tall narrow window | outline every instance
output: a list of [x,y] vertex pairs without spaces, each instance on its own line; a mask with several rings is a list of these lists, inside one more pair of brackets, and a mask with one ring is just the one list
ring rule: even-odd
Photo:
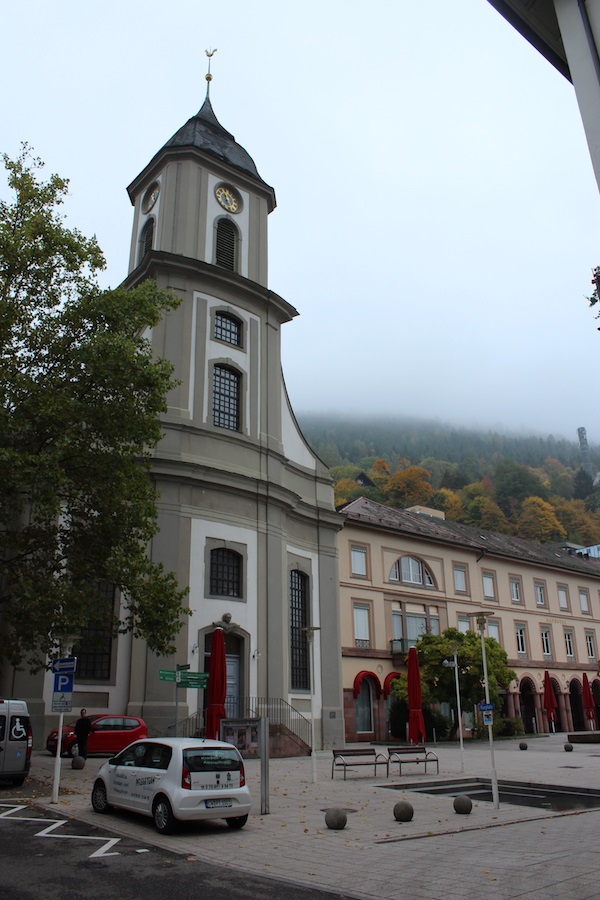
[[496,594],[495,589],[495,576],[491,573],[483,573],[483,588],[484,598],[489,600],[494,599]]
[[595,640],[595,636],[593,632],[586,632],[585,636],[588,658],[595,660],[596,658]]
[[369,604],[354,603],[354,622],[355,644],[356,648],[370,648],[370,641]]
[[545,585],[540,582],[535,582],[534,587],[536,602],[536,606],[546,606]]
[[527,658],[526,628],[525,625],[519,624],[515,626],[515,630],[517,647],[517,652],[520,658]]
[[546,626],[541,626],[541,637],[542,649],[543,655],[545,659],[551,659],[551,641],[550,628]]
[[353,576],[358,577],[367,577],[367,551],[365,547],[351,546],[351,571]]
[[521,583],[519,577],[510,577],[510,584],[511,602],[517,604],[521,603]]
[[140,250],[139,261],[141,262],[146,253],[152,249],[154,232],[154,219],[150,217],[147,221],[141,233],[140,240]]
[[309,655],[308,639],[306,630],[308,626],[308,577],[298,570],[291,570],[290,575],[290,658],[291,664],[290,681],[292,690],[310,690]]
[[585,614],[590,614],[589,592],[585,589],[580,589],[579,593],[581,612]]
[[573,631],[570,629],[565,629],[564,633],[566,654],[568,659],[574,658],[574,648]]
[[459,632],[465,634],[471,629],[470,623],[470,619],[466,616],[459,616],[457,622],[457,627]]
[[112,630],[115,601],[115,589],[113,584],[103,582],[98,588],[98,600],[94,613],[87,626],[81,631],[81,638],[74,651],[77,658],[77,679],[104,681],[110,679],[113,636]]
[[467,589],[466,571],[466,567],[462,565],[454,565],[454,587],[456,592],[461,593],[466,593]]
[[500,629],[499,622],[493,621],[488,620],[487,625],[488,637],[495,639],[500,644]]
[[210,560],[210,594],[219,596],[242,597],[242,556],[234,551],[223,548],[217,548],[211,551]]
[[241,387],[241,376],[236,372],[228,367],[215,365],[213,375],[213,425],[236,431],[240,431]]
[[232,271],[237,271],[237,257],[238,235],[236,226],[228,219],[223,218],[218,221],[217,227],[215,260],[216,265]]
[[217,312],[215,316],[214,329],[214,338],[236,346],[241,346],[242,342],[242,323],[236,318],[228,314]]
[[569,610],[569,601],[568,588],[565,586],[559,585],[557,590],[558,590],[559,609],[564,610]]

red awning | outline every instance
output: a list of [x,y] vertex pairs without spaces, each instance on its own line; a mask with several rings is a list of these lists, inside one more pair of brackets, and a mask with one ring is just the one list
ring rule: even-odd
[[363,670],[356,675],[353,686],[353,695],[355,699],[358,698],[363,681],[368,678],[373,680],[377,698],[381,696],[382,689],[381,684],[377,675],[370,671]]
[[392,672],[387,675],[384,681],[383,688],[383,694],[385,700],[390,696],[393,681],[400,676],[401,673],[396,672]]

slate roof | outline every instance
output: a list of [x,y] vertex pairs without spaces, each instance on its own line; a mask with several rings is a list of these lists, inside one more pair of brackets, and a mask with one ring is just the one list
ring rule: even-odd
[[362,497],[349,503],[340,510],[348,519],[362,525],[395,532],[408,536],[415,536],[430,541],[472,550],[478,554],[516,560],[534,565],[557,568],[600,578],[600,560],[581,557],[554,544],[545,545],[499,533],[488,531],[426,514],[394,509]]
[[236,142],[234,136],[225,129],[217,120],[208,96],[196,115],[190,118],[167,142],[162,149],[194,147],[223,161],[253,178],[272,190],[260,176],[254,162],[246,150]]

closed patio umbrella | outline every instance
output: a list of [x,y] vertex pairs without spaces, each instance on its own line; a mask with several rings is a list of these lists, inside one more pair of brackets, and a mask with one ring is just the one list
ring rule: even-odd
[[586,672],[583,675],[583,702],[586,718],[595,725],[596,719],[596,706]]
[[220,722],[226,715],[225,702],[227,687],[226,654],[223,628],[217,628],[213,633],[209,666],[209,673],[206,702],[207,704],[205,733],[207,738],[214,739],[219,738]]
[[416,649],[413,647],[409,649],[407,666],[408,670],[407,674],[407,678],[409,713],[409,720],[408,739],[410,743],[418,744],[424,742],[426,737],[425,728],[422,712],[422,691],[419,664]]
[[546,670],[544,674],[544,687],[543,706],[546,711],[546,716],[549,724],[555,723],[557,720],[557,711],[558,705],[550,677],[549,672]]

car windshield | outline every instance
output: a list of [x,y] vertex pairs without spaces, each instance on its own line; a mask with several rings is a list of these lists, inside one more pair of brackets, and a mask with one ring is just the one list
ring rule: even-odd
[[236,771],[242,769],[242,761],[238,753],[234,749],[218,748],[189,748],[183,750],[183,756],[185,765],[191,772],[214,771]]

